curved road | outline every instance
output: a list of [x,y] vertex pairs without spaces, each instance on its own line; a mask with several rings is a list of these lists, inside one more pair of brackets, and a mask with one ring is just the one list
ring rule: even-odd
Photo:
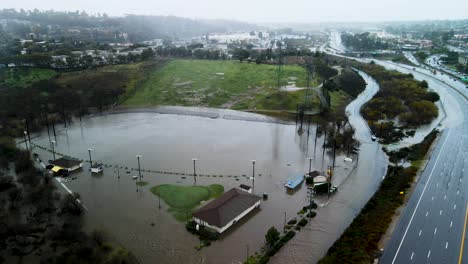
[[[463,84],[446,75],[434,75],[429,70],[418,67],[409,67],[404,65],[374,60],[388,69],[393,69],[405,73],[411,73],[417,80],[426,80],[431,88],[439,93],[446,116],[440,126],[444,129],[427,164],[407,205],[401,216],[390,241],[386,246],[380,263],[468,263],[468,249],[466,231],[468,216],[468,179],[466,170],[468,166],[468,116],[467,91]],[[340,46],[333,43],[340,43],[339,36],[333,36],[332,46],[336,46],[336,50],[341,50]]]
[[345,181],[339,186],[339,190],[331,199],[327,206],[320,208],[316,217],[279,251],[275,256],[271,258],[270,263],[315,263],[322,258],[333,244],[341,235],[360,211],[377,189],[386,172],[388,162],[387,157],[383,152],[381,147],[378,143],[371,140],[371,133],[365,121],[360,114],[360,110],[363,104],[372,98],[378,90],[379,87],[375,80],[363,72],[358,72],[367,81],[367,88],[352,102],[347,106],[346,111],[350,123],[355,129],[355,138],[361,142],[359,157],[357,167]]

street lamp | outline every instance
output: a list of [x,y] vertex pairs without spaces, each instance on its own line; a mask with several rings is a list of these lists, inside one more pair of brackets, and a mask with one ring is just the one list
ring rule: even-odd
[[311,165],[313,158],[311,157],[306,158],[309,160],[309,174],[311,171]]
[[88,149],[89,156],[90,166],[92,166],[92,162],[91,151],[93,151],[93,149],[89,148]]
[[24,139],[26,150],[28,151],[27,136],[27,131],[24,131]]
[[139,176],[140,182],[142,177],[141,173],[140,160],[141,157],[142,159],[142,155],[136,155],[138,163]]
[[196,161],[199,159],[195,158],[194,158],[192,159],[193,163],[193,169],[194,181],[194,185],[196,185]]
[[53,160],[55,161],[56,160],[55,155],[55,149],[54,144],[57,142],[54,140],[51,141],[52,145],[50,146],[52,146]]
[[256,160],[251,160],[252,164],[252,184],[253,184],[252,188],[254,193],[255,193],[255,166]]

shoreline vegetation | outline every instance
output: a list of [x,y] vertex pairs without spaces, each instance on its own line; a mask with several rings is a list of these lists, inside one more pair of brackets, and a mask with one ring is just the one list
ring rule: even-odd
[[404,74],[397,71],[385,69],[383,66],[377,65],[372,61],[366,64],[349,59],[345,59],[328,55],[330,60],[335,64],[342,64],[357,68],[367,73],[378,82],[380,89],[374,97],[362,108],[361,113],[368,123],[373,134],[380,138],[380,142],[384,144],[388,144],[397,142],[405,137],[414,135],[416,129],[422,125],[430,124],[439,114],[438,109],[434,102],[439,101],[439,95],[435,92],[430,90],[426,81],[416,81],[411,74]]
[[[376,192],[350,225],[328,251],[325,257],[319,261],[320,264],[337,263],[372,263],[374,259],[380,257],[381,253],[378,248],[378,243],[387,230],[398,207],[402,205],[406,195],[410,195],[408,191],[413,183],[417,174],[420,173],[422,160],[426,158],[429,150],[440,131],[434,130],[424,138],[422,142],[395,152],[389,152],[388,155],[393,164],[388,166],[387,174]],[[411,162],[411,166],[407,168],[397,165],[403,161],[407,161]]]

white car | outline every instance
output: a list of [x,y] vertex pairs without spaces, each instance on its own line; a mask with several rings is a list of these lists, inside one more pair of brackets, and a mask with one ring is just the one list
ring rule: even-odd
[[372,141],[375,141],[376,140],[376,136],[374,135],[371,136]]

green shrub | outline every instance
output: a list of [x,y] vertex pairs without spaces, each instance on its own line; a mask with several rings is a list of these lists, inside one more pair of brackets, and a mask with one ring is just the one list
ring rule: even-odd
[[304,218],[303,218],[299,221],[298,225],[302,227],[304,227],[308,222],[308,220]]
[[314,218],[316,216],[316,212],[312,211],[313,212],[309,212],[307,215],[307,217],[312,218]]
[[293,219],[287,222],[289,223],[286,224],[290,225],[293,225],[297,223],[297,220],[295,219]]

